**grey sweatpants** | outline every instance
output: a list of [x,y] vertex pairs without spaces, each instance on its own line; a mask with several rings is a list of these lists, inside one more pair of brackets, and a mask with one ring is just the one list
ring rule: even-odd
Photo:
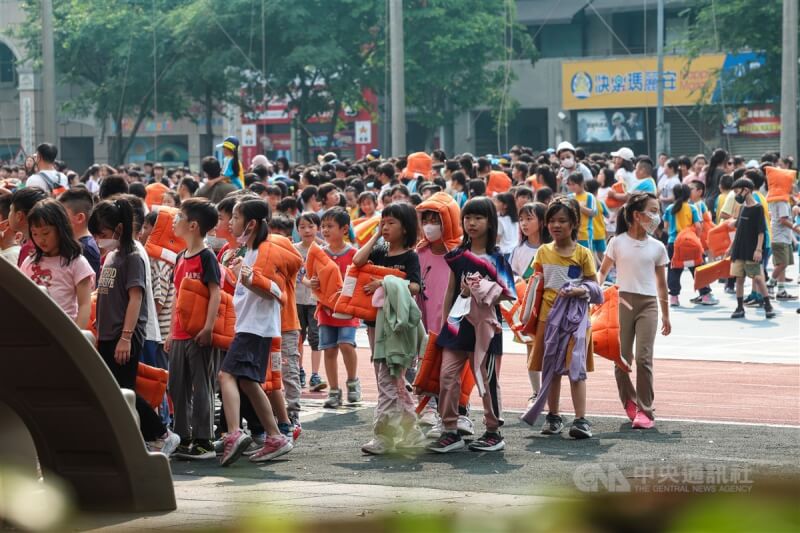
[[173,424],[175,432],[185,441],[191,438],[199,440],[212,440],[213,433],[215,362],[212,347],[200,347],[193,339],[187,340],[173,340],[169,356],[169,391],[173,402],[174,412]]
[[299,417],[301,391],[299,371],[300,365],[300,355],[298,350],[299,330],[283,331],[281,337],[281,373],[288,415],[292,418]]
[[653,402],[654,398],[653,377],[653,348],[658,327],[658,304],[657,297],[625,292],[619,292],[619,314],[621,355],[630,365],[635,355],[636,367],[636,387],[634,387],[629,374],[615,366],[615,376],[623,408],[628,400],[637,404],[638,408],[652,420],[654,416]]

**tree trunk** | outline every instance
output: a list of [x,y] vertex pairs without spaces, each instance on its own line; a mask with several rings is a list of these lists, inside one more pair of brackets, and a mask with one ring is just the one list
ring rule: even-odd
[[340,100],[336,100],[334,103],[333,113],[327,134],[326,148],[325,152],[331,151],[333,144],[335,134],[338,121],[338,116],[341,109],[342,105]]
[[213,101],[210,85],[207,85],[205,92],[205,107],[206,129],[205,134],[206,136],[204,144],[201,149],[204,156],[211,155],[213,152],[214,139],[213,138],[213,112],[214,114]]
[[114,148],[114,158],[113,162],[115,167],[122,165],[123,161],[123,134],[122,130],[123,126],[123,117],[120,115],[114,119],[116,127],[116,132],[115,134],[116,140]]

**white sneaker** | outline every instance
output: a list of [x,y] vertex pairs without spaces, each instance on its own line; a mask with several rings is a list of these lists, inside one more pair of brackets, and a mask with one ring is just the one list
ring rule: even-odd
[[441,420],[429,430],[427,432],[425,435],[427,439],[431,439],[438,440],[442,435],[444,431],[443,425]]
[[419,417],[419,424],[425,426],[436,426],[440,421],[440,417],[437,411],[429,406],[427,406],[422,412]]
[[180,444],[180,437],[176,434],[167,429],[166,438],[158,439],[154,441],[146,443],[147,445],[147,449],[152,452],[161,453],[167,457],[170,457]]
[[382,455],[393,451],[393,443],[386,436],[378,435],[361,447],[361,451],[366,454],[373,455]]
[[463,436],[470,436],[474,435],[474,425],[472,421],[466,416],[460,415],[457,422],[457,429],[459,434]]

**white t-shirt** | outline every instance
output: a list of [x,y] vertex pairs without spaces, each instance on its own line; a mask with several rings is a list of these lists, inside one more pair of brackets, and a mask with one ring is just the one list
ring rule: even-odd
[[519,234],[518,223],[513,222],[510,216],[504,215],[506,216],[498,216],[498,246],[502,254],[511,254],[519,241]]
[[535,257],[537,251],[539,247],[530,244],[527,239],[517,246],[512,253],[510,261],[511,269],[515,276],[522,277],[531,265]]
[[134,240],[135,245],[138,253],[143,257],[145,265],[146,283],[146,289],[144,292],[144,297],[148,312],[147,321],[145,327],[145,340],[149,341],[162,342],[162,339],[160,331],[153,293],[153,287],[150,263],[150,259],[146,252],[145,248],[138,240]]
[[681,183],[679,178],[677,176],[667,177],[666,176],[659,182],[658,191],[658,196],[659,200],[664,201],[668,198],[672,196],[672,191],[675,185],[679,185]]
[[[236,314],[235,333],[248,333],[267,338],[280,337],[281,331],[280,302],[273,298],[264,298],[244,286],[240,278],[237,282],[233,298],[233,302]],[[250,249],[246,252],[242,261],[243,265],[252,266],[256,260],[258,251]]]
[[611,239],[606,250],[606,256],[615,262],[617,273],[617,284],[620,291],[649,296],[657,296],[657,289],[655,271],[655,267],[667,265],[669,261],[666,249],[662,242],[650,236],[641,241],[631,238],[626,232]]
[[[49,194],[52,194],[53,190],[61,187],[66,188],[70,187],[68,179],[64,174],[54,170],[43,170],[38,173],[32,175],[26,180],[25,187],[36,187]],[[53,187],[50,186],[45,179],[41,176],[42,174],[51,180]]]

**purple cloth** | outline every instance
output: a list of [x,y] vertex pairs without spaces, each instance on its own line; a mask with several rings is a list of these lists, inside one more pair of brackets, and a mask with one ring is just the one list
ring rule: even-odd
[[[569,376],[570,381],[586,380],[586,333],[589,326],[589,304],[599,304],[603,302],[603,294],[597,282],[584,280],[580,285],[588,290],[588,298],[569,298],[557,297],[547,319],[544,335],[544,350],[542,368],[542,386],[536,401],[521,419],[532,426],[541,412],[547,399],[551,383],[556,373]],[[574,340],[570,368],[565,368],[567,350],[570,340]],[[569,288],[573,284],[567,283],[561,288]]]

